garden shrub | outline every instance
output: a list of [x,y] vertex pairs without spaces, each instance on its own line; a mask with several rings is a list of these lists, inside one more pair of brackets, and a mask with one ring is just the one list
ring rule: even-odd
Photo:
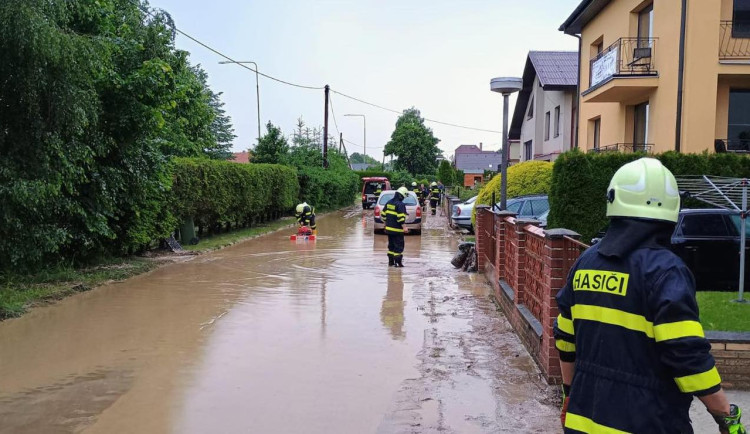
[[[549,162],[539,161],[529,161],[514,165],[508,168],[508,173],[507,198],[509,199],[520,196],[536,194],[548,194],[550,191],[552,178],[553,164]],[[477,204],[492,205],[492,196],[494,192],[496,204],[501,198],[501,176],[498,175],[493,177],[478,193]],[[472,221],[475,221],[475,211],[472,212]]]
[[299,169],[300,199],[312,205],[318,210],[331,210],[351,205],[360,190],[360,180],[356,172],[349,170],[326,170],[322,168],[313,167]]
[[229,224],[235,226],[240,226],[277,216],[290,211],[296,203],[299,193],[299,186],[296,170],[292,167],[270,164],[241,164],[215,160],[180,158],[173,162],[173,182],[171,205],[174,214],[181,220],[193,216],[196,225],[208,228]]

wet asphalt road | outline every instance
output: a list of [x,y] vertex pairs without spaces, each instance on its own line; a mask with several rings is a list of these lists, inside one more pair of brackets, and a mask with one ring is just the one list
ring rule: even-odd
[[457,242],[440,216],[427,221],[423,235],[406,237],[405,269],[387,268],[387,237],[372,234],[371,214],[354,208],[320,218],[317,243],[291,243],[285,230],[67,299],[53,306],[39,308],[24,317],[0,324],[0,433],[248,433],[557,432],[557,410],[532,361],[509,326],[487,297],[488,288],[481,277],[456,271],[449,264]]

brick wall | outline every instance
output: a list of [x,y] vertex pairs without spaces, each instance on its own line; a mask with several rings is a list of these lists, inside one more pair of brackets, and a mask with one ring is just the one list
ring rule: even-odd
[[554,297],[564,283],[564,277],[572,264],[567,265],[564,256],[570,249],[568,237],[578,235],[569,231],[545,231],[535,226],[536,222],[516,219],[513,213],[503,212],[493,212],[487,206],[477,206],[477,245],[479,269],[492,284],[494,296],[522,341],[543,372],[549,382],[554,383],[560,380],[559,360],[552,335],[552,327],[558,312]]
[[706,332],[706,336],[711,343],[712,348],[711,352],[715,359],[717,368],[722,378],[722,385],[726,388],[733,388],[750,389],[750,333],[718,332]]

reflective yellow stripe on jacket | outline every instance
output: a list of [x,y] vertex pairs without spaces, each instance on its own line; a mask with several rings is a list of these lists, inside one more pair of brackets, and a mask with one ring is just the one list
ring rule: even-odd
[[[641,332],[654,339],[658,342],[687,337],[704,337],[703,329],[700,323],[696,321],[683,321],[660,324],[655,326],[643,316],[630,313],[615,309],[591,305],[575,305],[570,309],[574,320],[588,320],[622,327],[628,329]],[[561,330],[567,332],[561,325]]]
[[567,411],[565,422],[565,427],[585,433],[608,434],[629,434],[628,432],[605,426],[597,423],[591,419]]

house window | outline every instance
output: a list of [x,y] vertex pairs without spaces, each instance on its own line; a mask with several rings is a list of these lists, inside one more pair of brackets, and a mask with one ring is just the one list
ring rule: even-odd
[[555,116],[554,133],[555,138],[559,137],[560,133],[560,106],[556,106],[554,110]]
[[750,150],[750,89],[731,89],[729,99],[729,111],[728,116],[729,120],[728,129],[728,148],[734,150]]
[[527,119],[532,119],[534,115],[534,98],[532,95],[529,106],[527,114]]
[[645,48],[650,47],[650,40],[653,36],[653,2],[641,10],[638,15],[638,48]]
[[737,38],[750,38],[750,0],[733,0],[733,14],[732,37]]
[[524,161],[528,161],[532,159],[532,141],[528,141],[524,143]]
[[550,137],[550,113],[549,111],[545,113],[544,134],[544,141],[548,141]]
[[649,103],[645,102],[634,107],[634,133],[633,138],[634,146],[634,150],[640,149],[637,145],[645,145],[648,141],[648,131],[649,109]]
[[593,141],[594,149],[599,149],[600,147],[600,140],[601,122],[601,118],[600,118],[593,120]]

